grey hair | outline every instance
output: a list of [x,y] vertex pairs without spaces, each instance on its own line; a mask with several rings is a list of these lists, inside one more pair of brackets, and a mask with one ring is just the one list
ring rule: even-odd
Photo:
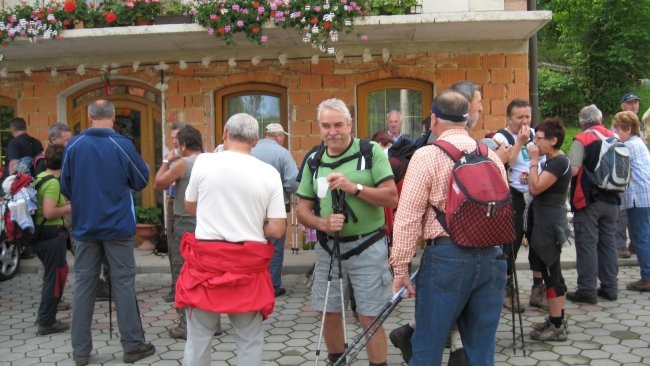
[[581,125],[587,125],[602,124],[602,113],[595,104],[593,104],[582,108],[579,113],[579,121]]
[[470,103],[473,101],[475,93],[480,91],[480,87],[476,84],[472,82],[467,80],[463,80],[455,83],[451,86],[450,90],[454,91],[460,94],[466,98]]
[[171,123],[170,131],[175,131],[180,130],[187,126],[187,124],[182,122],[175,122]]
[[115,114],[115,108],[112,102],[105,100],[98,100],[88,105],[88,113],[89,117],[93,120],[103,120],[112,119]]
[[337,111],[343,113],[345,119],[349,124],[352,120],[351,114],[346,104],[342,100],[333,98],[322,101],[319,105],[317,109],[317,119],[320,123],[321,112],[326,109]]
[[253,144],[259,137],[259,122],[252,116],[245,113],[239,113],[230,117],[225,125],[225,129],[228,133],[228,138],[234,140]]
[[402,119],[402,113],[400,111],[396,110],[392,110],[390,111],[386,114],[387,120],[391,114],[397,114],[399,117],[401,121]]
[[50,140],[54,138],[60,138],[63,132],[67,132],[71,131],[70,127],[66,124],[59,122],[57,122],[49,127],[48,132],[48,137]]

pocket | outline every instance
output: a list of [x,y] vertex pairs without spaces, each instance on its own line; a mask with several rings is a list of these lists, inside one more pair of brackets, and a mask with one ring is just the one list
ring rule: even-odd
[[431,259],[431,271],[429,280],[434,289],[445,292],[457,291],[463,282],[465,271],[466,260],[460,259],[442,257],[433,255]]
[[490,287],[494,290],[503,290],[505,287],[507,279],[507,263],[505,258],[497,258],[493,259],[490,267],[491,269],[490,274],[492,281]]

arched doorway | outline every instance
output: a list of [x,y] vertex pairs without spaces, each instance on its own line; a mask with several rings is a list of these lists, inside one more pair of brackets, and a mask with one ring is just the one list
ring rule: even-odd
[[67,108],[68,124],[72,129],[75,135],[90,127],[87,117],[87,108],[89,104],[98,99],[108,99],[115,105],[116,111],[115,129],[119,133],[130,138],[150,169],[150,182],[144,190],[133,195],[135,203],[146,207],[157,205],[161,202],[162,198],[157,196],[152,183],[156,172],[156,168],[160,165],[162,157],[161,153],[155,153],[162,151],[161,138],[162,134],[161,97],[159,91],[149,85],[129,80],[113,80],[108,88],[108,94],[106,94],[107,87],[105,83],[97,83],[84,88],[71,95],[67,99]]

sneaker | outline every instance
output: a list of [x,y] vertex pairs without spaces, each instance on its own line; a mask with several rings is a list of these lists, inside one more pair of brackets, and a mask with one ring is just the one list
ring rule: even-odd
[[62,322],[57,320],[55,323],[49,326],[45,326],[41,325],[38,326],[37,334],[41,336],[57,333],[63,332],[69,329],[70,329],[70,324],[66,322]]
[[109,285],[107,281],[102,279],[99,279],[96,289],[96,301],[108,301],[109,297]]
[[598,301],[597,297],[593,297],[584,295],[581,293],[577,291],[573,292],[567,292],[566,295],[566,299],[570,301],[575,302],[591,304],[596,304],[599,302]]
[[530,306],[540,308],[548,311],[548,304],[545,292],[546,288],[544,284],[539,284],[532,287],[529,303]]
[[650,280],[646,281],[647,280],[637,280],[639,281],[632,282],[626,285],[627,290],[633,291],[637,291],[646,292],[650,291]]
[[513,309],[513,297],[511,296],[512,292],[512,287],[507,285],[506,290],[503,306],[509,311],[513,311],[518,312],[516,313],[521,313],[525,310],[525,306],[524,306],[519,302],[517,300],[517,293],[513,294],[514,296],[514,303],[517,303],[518,305],[514,307],[514,311]]
[[547,322],[546,326],[541,330],[534,330],[530,333],[530,337],[535,340],[542,341],[566,341],[568,337],[564,324],[559,328],[555,327],[554,325],[549,322]]
[[[544,330],[550,323],[550,319],[547,315],[544,320],[543,322],[535,323],[532,324],[532,329],[535,331],[539,332]],[[568,326],[568,319],[565,314],[565,318],[563,320],[563,326],[567,334],[569,333]]]
[[150,356],[155,353],[155,346],[150,343],[142,343],[133,351],[128,352],[124,352],[123,359],[123,363],[133,363],[139,360]]
[[278,297],[286,294],[286,289],[281,287],[276,290],[274,294],[275,294],[275,297]]
[[631,253],[629,249],[627,247],[623,247],[618,249],[618,257],[621,258],[629,258],[631,257]]
[[175,291],[171,291],[171,292],[164,296],[163,299],[165,302],[169,303],[173,303],[175,300]]
[[74,361],[76,366],[85,366],[89,364],[90,356],[77,356],[73,354],[73,361]]
[[66,311],[70,309],[71,307],[70,303],[67,302],[62,299],[61,299],[57,305],[57,311]]
[[408,363],[412,355],[412,347],[411,338],[413,334],[414,330],[409,324],[405,324],[391,331],[389,335],[389,338],[392,344],[401,351],[404,361]]
[[613,295],[607,293],[601,288],[600,287],[597,291],[597,296],[605,299],[609,301],[616,301],[617,299],[617,294],[613,294]]
[[173,328],[169,329],[168,333],[171,338],[180,339],[187,339],[187,329],[185,325],[179,324],[179,325]]
[[465,366],[466,362],[464,350],[463,348],[459,348],[454,351],[450,352],[450,353],[449,357],[447,366]]

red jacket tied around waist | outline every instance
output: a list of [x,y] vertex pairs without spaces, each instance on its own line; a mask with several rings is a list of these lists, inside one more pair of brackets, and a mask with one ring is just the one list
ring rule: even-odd
[[175,307],[181,308],[188,307],[195,307],[203,310],[221,313],[241,313],[257,311],[261,311],[265,320],[273,310],[275,297],[269,270],[269,265],[274,252],[274,245],[255,242],[247,242],[239,244],[217,241],[198,241],[193,233],[188,232],[183,235],[180,248],[181,254],[185,260],[176,285]]

